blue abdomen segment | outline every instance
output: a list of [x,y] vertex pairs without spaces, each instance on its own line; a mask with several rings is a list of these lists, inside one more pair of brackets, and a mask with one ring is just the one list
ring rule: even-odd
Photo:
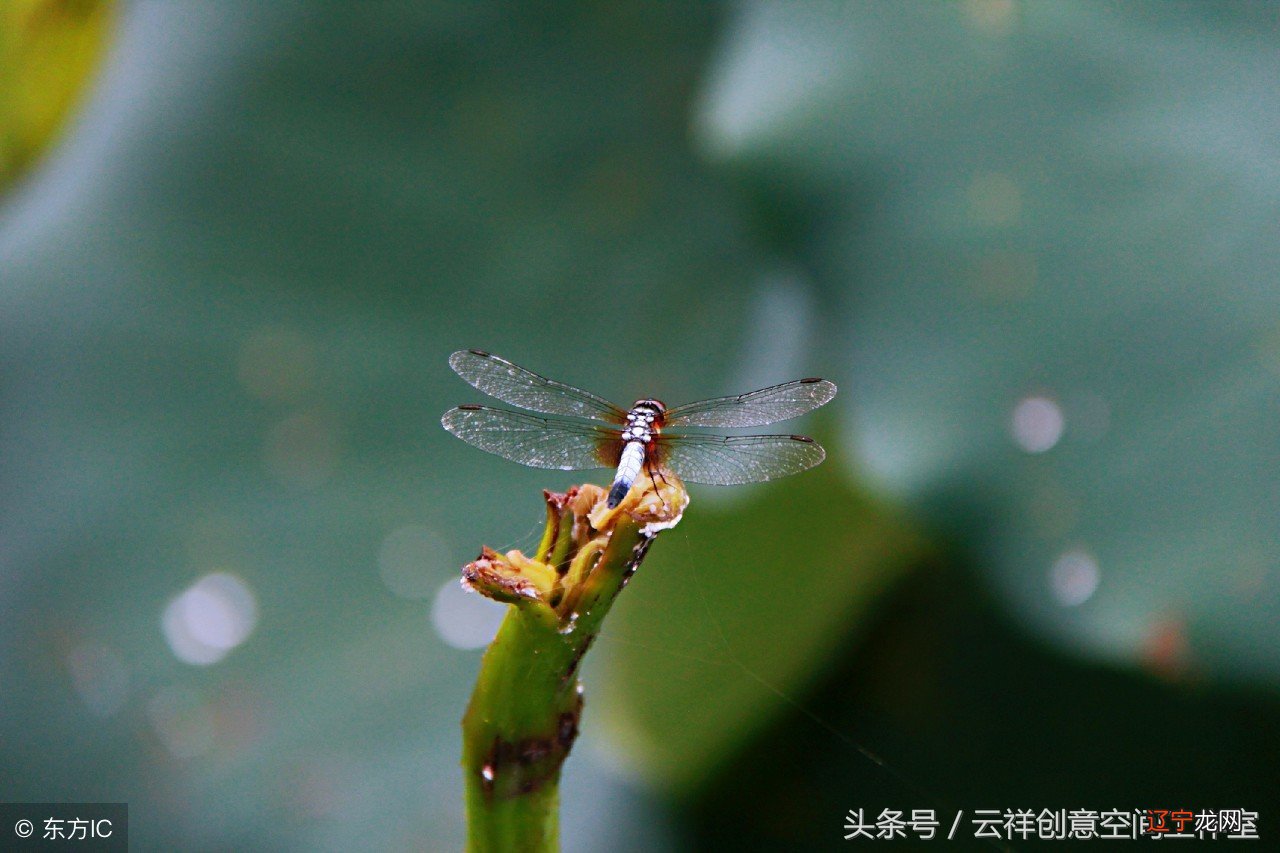
[[609,493],[607,501],[607,507],[611,509],[616,507],[626,495],[630,489],[631,483],[625,482],[617,479],[614,483]]
[[616,507],[626,495],[638,475],[643,465],[645,452],[643,443],[636,441],[631,441],[626,444],[622,452],[616,476],[607,499],[607,507],[611,509]]

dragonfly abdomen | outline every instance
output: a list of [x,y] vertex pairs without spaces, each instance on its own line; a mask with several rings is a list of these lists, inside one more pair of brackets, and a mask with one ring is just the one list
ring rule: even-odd
[[657,433],[661,429],[665,407],[660,401],[650,399],[638,400],[627,414],[625,427],[620,436],[625,443],[620,458],[614,482],[610,490],[607,502],[609,508],[615,508],[626,495],[644,465],[647,450],[652,444]]
[[632,485],[639,474],[645,459],[645,444],[640,441],[628,441],[622,452],[614,481],[608,496],[607,506],[611,508],[616,507],[626,495]]

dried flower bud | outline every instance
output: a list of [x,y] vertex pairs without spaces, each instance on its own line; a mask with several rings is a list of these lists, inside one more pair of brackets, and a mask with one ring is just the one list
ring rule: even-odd
[[592,484],[575,487],[564,493],[543,492],[547,505],[547,524],[535,558],[513,550],[504,555],[485,547],[480,557],[463,568],[464,586],[492,599],[525,607],[540,605],[554,610],[558,619],[569,622],[582,585],[590,576],[621,518],[628,518],[641,525],[645,537],[677,524],[690,499],[680,480],[664,470],[654,480],[644,471],[623,501],[613,509],[607,508],[607,490]]

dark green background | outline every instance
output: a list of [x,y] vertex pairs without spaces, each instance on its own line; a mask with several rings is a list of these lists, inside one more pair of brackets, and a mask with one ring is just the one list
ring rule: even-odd
[[[1279,795],[1280,527],[1280,22],[1269,5],[972,2],[949,4],[546,5],[136,4],[123,7],[108,62],[61,144],[2,198],[0,237],[0,800],[128,800],[137,848],[457,849],[462,839],[458,725],[480,653],[450,648],[433,628],[434,595],[482,545],[530,547],[541,515],[539,491],[583,476],[530,471],[473,451],[438,428],[442,411],[479,397],[446,369],[450,351],[475,346],[625,403],[646,394],[677,403],[813,374],[834,379],[841,396],[807,423],[832,454],[822,469],[775,485],[729,490],[696,487],[686,520],[657,544],[591,656],[583,739],[564,770],[564,835],[567,849],[837,846],[849,808],[1244,808],[1260,811],[1264,839]],[[219,570],[239,577],[256,599],[256,629],[220,663],[196,667],[175,659],[160,627],[165,606],[200,577]],[[412,576],[421,597],[396,596],[378,576],[383,541],[406,524],[431,531],[430,555]],[[1024,453],[1009,434],[1013,408],[1029,395],[1055,400],[1067,426],[1047,453]],[[1055,599],[1050,570],[1063,553],[1086,553],[1099,569],[1098,590],[1078,607]],[[87,657],[125,673],[111,702],[96,707],[72,674]],[[158,719],[177,726],[195,754],[176,754]]]

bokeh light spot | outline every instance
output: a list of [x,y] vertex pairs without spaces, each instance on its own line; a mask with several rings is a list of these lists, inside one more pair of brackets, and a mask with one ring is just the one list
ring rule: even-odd
[[1141,652],[1143,665],[1151,672],[1161,677],[1171,680],[1176,680],[1186,675],[1190,661],[1190,643],[1185,619],[1179,615],[1170,615],[1154,619],[1147,629],[1143,637]]
[[1100,569],[1095,557],[1082,550],[1072,550],[1061,555],[1053,564],[1050,571],[1050,583],[1054,596],[1059,603],[1065,606],[1078,606],[1092,597],[1100,584]]
[[148,704],[147,712],[153,727],[166,748],[175,758],[186,759],[194,758],[206,753],[212,748],[214,741],[214,719],[211,711],[195,692],[187,688],[171,686],[159,691]]
[[967,25],[972,29],[990,36],[1007,36],[1013,31],[1017,22],[1018,8],[1015,0],[966,0],[963,6]]
[[222,660],[228,652],[245,641],[252,632],[257,622],[257,605],[252,592],[242,580],[228,573],[213,573],[202,578],[170,602],[163,611],[162,624],[165,637],[174,655],[184,662],[196,665],[208,665]]
[[451,579],[442,586],[436,594],[432,609],[432,619],[435,630],[442,640],[451,647],[466,650],[484,647],[492,640],[509,605],[500,604],[463,588],[459,580]]
[[1056,402],[1044,396],[1029,396],[1018,403],[1013,412],[1011,426],[1012,436],[1020,448],[1029,453],[1042,453],[1054,447],[1061,438],[1065,428],[1065,420],[1061,409]]

